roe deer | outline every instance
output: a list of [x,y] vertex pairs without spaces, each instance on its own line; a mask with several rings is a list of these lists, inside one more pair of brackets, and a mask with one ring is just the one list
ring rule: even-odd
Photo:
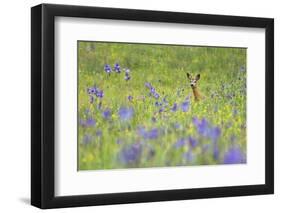
[[204,97],[200,92],[198,89],[197,84],[197,83],[200,78],[200,74],[197,74],[194,78],[191,74],[187,73],[186,72],[187,76],[187,77],[190,81],[190,85],[192,89],[195,101],[198,101],[204,98]]

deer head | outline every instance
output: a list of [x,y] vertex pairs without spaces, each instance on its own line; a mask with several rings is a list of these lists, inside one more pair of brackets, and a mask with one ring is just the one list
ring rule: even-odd
[[189,79],[191,88],[194,89],[197,87],[197,83],[200,78],[200,74],[197,74],[194,78],[191,74],[187,73],[187,78]]

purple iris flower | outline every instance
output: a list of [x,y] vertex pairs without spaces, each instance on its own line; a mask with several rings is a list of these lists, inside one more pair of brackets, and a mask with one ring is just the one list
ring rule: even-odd
[[123,78],[127,81],[131,79],[130,74],[129,76],[129,72],[127,72],[128,68],[125,72],[125,78]]
[[141,144],[137,143],[130,145],[122,149],[119,156],[122,163],[126,164],[130,164],[137,163],[141,156],[142,151],[142,147]]
[[187,151],[189,152],[186,152],[183,154],[183,158],[189,162],[193,162],[197,159],[196,158],[195,154],[192,153],[192,151]]
[[119,64],[117,62],[114,66],[114,68],[115,72],[120,73],[121,73],[121,68]]
[[129,94],[128,99],[130,102],[133,101],[133,97],[130,95]]
[[96,132],[96,136],[99,137],[103,136],[102,135],[102,131],[101,130],[97,130]]
[[189,143],[193,149],[195,147],[198,145],[198,140],[190,136],[189,135],[188,141],[189,139]]
[[200,121],[198,118],[194,117],[193,119],[193,123],[196,127],[197,128],[197,132],[204,137],[209,138],[214,142],[216,142],[220,136],[221,134],[221,129],[218,127],[212,127],[206,119],[204,118]]
[[221,129],[218,127],[213,127],[215,128],[210,128],[209,131],[209,135],[208,135],[211,140],[212,138],[212,141],[217,141],[221,134]]
[[178,139],[180,140],[176,140],[178,141],[174,144],[175,148],[179,148],[183,147],[186,143],[186,139],[182,138]]
[[157,139],[159,135],[159,130],[156,128],[155,128],[151,129],[151,130],[147,132],[147,138],[150,139]]
[[156,101],[155,104],[156,107],[158,107],[162,106],[162,103],[158,101]]
[[86,145],[90,143],[92,139],[92,136],[88,134],[85,134],[83,138],[82,143]]
[[83,127],[88,127],[95,126],[96,122],[93,118],[88,118],[85,120],[81,119],[80,121],[80,125]]
[[133,117],[134,113],[134,112],[133,108],[123,107],[122,106],[119,110],[119,115],[120,119],[124,121],[129,120]]
[[105,119],[109,119],[111,116],[111,111],[108,109],[106,109],[102,114]]
[[232,147],[225,153],[223,163],[226,164],[237,164],[246,163],[246,157],[244,153],[243,153],[239,147]]
[[88,118],[86,121],[86,126],[90,127],[91,126],[95,126],[96,122],[93,118]]
[[99,98],[103,98],[104,95],[103,90],[99,90],[96,92],[96,96]]
[[190,106],[189,101],[190,100],[187,100],[183,102],[181,106],[183,112],[187,112],[189,108],[189,104]]
[[178,108],[177,103],[174,103],[172,108],[171,109],[172,112],[176,112]]
[[96,94],[97,90],[97,87],[95,86],[88,88],[87,91],[89,95],[91,95]]
[[157,99],[161,96],[156,92],[152,94],[154,95],[153,96]]
[[109,64],[105,64],[104,69],[105,72],[109,74],[112,72],[112,69]]
[[151,89],[152,87],[152,85],[150,83],[146,82],[145,85],[147,88]]

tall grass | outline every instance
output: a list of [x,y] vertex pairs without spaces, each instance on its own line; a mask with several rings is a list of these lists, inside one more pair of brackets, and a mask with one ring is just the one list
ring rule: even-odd
[[[78,111],[79,116],[78,125],[78,160],[79,170],[156,167],[171,166],[202,165],[237,163],[246,163],[246,49],[161,45],[88,42],[79,41],[78,46]],[[200,73],[199,88],[205,99],[199,102],[194,101],[191,87],[186,76],[187,72],[194,74]]]

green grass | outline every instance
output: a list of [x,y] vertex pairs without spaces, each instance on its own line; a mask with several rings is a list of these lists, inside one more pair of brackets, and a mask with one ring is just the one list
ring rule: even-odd
[[[246,49],[238,48],[193,47],[187,46],[155,45],[88,42],[80,42],[78,44],[78,110],[79,115],[78,136],[79,170],[156,167],[169,166],[204,165],[231,163],[246,163]],[[193,75],[200,73],[201,77],[198,83],[198,88],[205,97],[203,101],[195,102],[189,82],[186,76],[187,71]],[[87,90],[95,85],[105,93],[101,99],[93,95],[95,101],[90,104],[90,97]],[[120,119],[119,111],[121,107],[132,108],[134,113],[131,119],[124,121]],[[108,75],[104,70],[105,64],[109,64],[113,69],[115,63],[119,63],[123,71],[119,74],[113,71]],[[150,82],[160,96],[158,100],[150,95],[150,89],[145,86],[146,82]],[[183,112],[180,105],[187,100],[189,106],[188,111]],[[124,68],[129,68],[131,79],[126,82]],[[147,138],[151,130],[158,132],[153,139]],[[104,110],[109,110],[111,115],[107,120],[103,116]],[[163,112],[159,112],[161,107],[155,105],[156,100],[164,105]],[[178,106],[178,110],[174,112],[170,110],[176,102]],[[89,118],[95,121],[93,125],[86,125]],[[199,127],[195,124],[196,119],[203,120]],[[129,101],[127,96],[132,96],[133,100]],[[217,130],[217,137],[212,135]],[[192,139],[196,143],[191,146]],[[145,137],[141,131],[146,131]],[[182,143],[176,143],[182,138]],[[167,101],[162,101],[165,96]],[[204,132],[200,132],[200,127]]]

